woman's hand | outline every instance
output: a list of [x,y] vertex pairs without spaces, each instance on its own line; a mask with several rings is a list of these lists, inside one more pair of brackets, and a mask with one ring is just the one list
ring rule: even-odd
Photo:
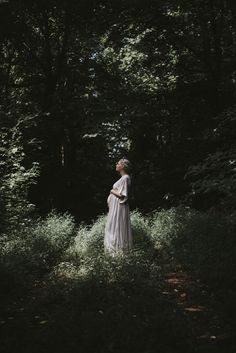
[[120,194],[117,190],[113,189],[111,189],[110,192],[111,193],[117,197],[121,199],[124,197],[124,196]]

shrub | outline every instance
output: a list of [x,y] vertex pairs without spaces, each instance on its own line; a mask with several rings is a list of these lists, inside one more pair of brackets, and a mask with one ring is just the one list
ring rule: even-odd
[[106,219],[107,216],[101,215],[90,225],[80,224],[77,234],[68,250],[66,252],[68,257],[72,257],[76,259],[88,257],[92,257],[96,256],[102,252],[103,252],[103,245],[104,231]]
[[73,217],[67,213],[59,214],[54,210],[44,219],[39,218],[32,221],[29,225],[25,225],[25,228],[21,228],[18,236],[14,238],[10,235],[1,238],[1,248],[0,252],[1,258],[1,263],[2,267],[6,268],[10,271],[17,273],[22,272],[29,274],[36,273],[34,272],[40,273],[49,270],[52,265],[61,260],[63,253],[69,245],[73,238],[75,231],[75,223]]
[[183,263],[185,267],[198,272],[201,276],[215,284],[224,280],[228,285],[235,283],[235,274],[236,264],[234,259],[236,258],[236,248],[235,235],[236,226],[235,215],[226,215],[222,213],[201,212],[190,208],[180,206],[166,210],[162,210],[158,212],[154,212],[150,219],[151,237],[155,247],[163,256],[167,260],[174,258]]
[[140,249],[146,249],[146,250],[152,246],[151,242],[150,229],[149,222],[148,218],[144,216],[136,209],[131,212],[131,223],[132,227],[133,237],[135,248]]

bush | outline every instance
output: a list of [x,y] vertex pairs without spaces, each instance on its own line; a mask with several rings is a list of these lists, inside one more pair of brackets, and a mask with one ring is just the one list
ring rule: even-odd
[[72,241],[75,231],[75,223],[73,217],[67,213],[61,214],[57,214],[54,209],[45,219],[37,218],[28,225],[25,225],[25,228],[21,228],[18,236],[13,238],[11,235],[5,236],[1,238],[1,248],[0,252],[1,258],[1,266],[8,269],[10,271],[17,273],[21,272],[31,274],[36,272],[39,273],[49,270],[51,266],[62,259],[63,253]]
[[143,280],[145,276],[150,279],[158,275],[161,263],[175,261],[182,264],[187,270],[196,271],[201,277],[215,285],[223,283],[229,287],[235,284],[236,276],[236,244],[235,240],[236,228],[236,220],[235,213],[225,214],[198,211],[187,207],[179,206],[166,210],[154,211],[144,217],[138,210],[131,211],[131,223],[134,242],[134,249],[127,253],[119,252],[115,258],[104,252],[104,232],[107,215],[101,215],[90,225],[81,224],[77,228],[73,218],[68,213],[60,214],[53,211],[44,219],[38,218],[21,228],[18,235],[2,236],[0,252],[0,267],[1,273],[30,274],[42,274],[52,270],[52,276],[59,277],[87,279],[93,278],[97,281],[119,281],[128,282],[132,279],[136,281]]
[[101,215],[91,224],[93,225],[88,225],[80,224],[77,234],[73,241],[73,242],[67,251],[67,256],[77,259],[88,257],[92,257],[96,256],[102,252],[103,252],[103,244],[104,232],[105,224],[107,216]]
[[148,218],[144,216],[136,209],[135,210],[131,212],[131,222],[133,235],[134,243],[135,248],[140,249],[146,250],[150,249],[151,246],[152,248],[152,243],[150,233],[150,227]]
[[158,212],[154,212],[150,218],[151,237],[155,247],[162,255],[167,260],[174,258],[185,265],[186,268],[197,271],[201,276],[215,284],[224,280],[229,286],[235,283],[235,275],[236,265],[235,261],[236,255],[236,250],[235,233],[236,227],[235,214],[227,215],[220,213],[202,212],[185,207],[180,206],[166,210],[162,210]]

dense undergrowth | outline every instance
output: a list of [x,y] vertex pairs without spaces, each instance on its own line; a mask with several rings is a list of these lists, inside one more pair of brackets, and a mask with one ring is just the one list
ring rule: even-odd
[[227,296],[224,310],[232,315],[236,312],[233,297],[235,286],[235,261],[236,255],[235,232],[236,224],[234,214],[221,215],[210,213],[203,213],[189,208],[177,207],[166,210],[154,211],[144,216],[136,209],[131,212],[131,221],[135,248],[128,253],[120,252],[114,257],[104,253],[103,245],[104,229],[107,215],[101,215],[89,225],[82,223],[78,225],[69,213],[59,214],[54,210],[45,218],[36,218],[20,226],[18,231],[2,235],[0,251],[1,299],[0,303],[2,331],[2,352],[30,352],[39,353],[48,351],[67,352],[105,352],[153,353],[157,351],[164,353],[203,353],[206,347],[200,347],[191,325],[181,310],[177,310],[174,302],[165,298],[163,294],[163,266],[167,265],[174,269],[176,265],[195,273],[215,290],[232,293],[232,297]]
[[137,276],[146,276],[146,271],[153,272],[158,265],[158,261],[165,262],[177,261],[187,269],[198,272],[204,280],[208,281],[213,285],[223,285],[231,288],[235,283],[236,279],[235,272],[236,244],[235,240],[236,228],[235,214],[205,213],[184,207],[174,207],[167,210],[154,211],[144,216],[136,209],[131,212],[131,219],[135,248],[128,254],[119,253],[113,258],[104,253],[103,246],[104,229],[107,215],[101,215],[89,225],[82,223],[77,225],[69,213],[60,214],[53,210],[45,219],[37,218],[20,227],[19,231],[11,234],[5,234],[1,236],[0,261],[1,271],[5,276],[9,276],[16,281],[42,275],[50,273],[51,276],[63,276],[73,278],[101,278],[112,281],[121,276],[125,277],[129,282],[131,274]]

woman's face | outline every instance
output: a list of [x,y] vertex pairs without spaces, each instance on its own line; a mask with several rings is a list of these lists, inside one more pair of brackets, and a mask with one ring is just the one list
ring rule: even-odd
[[116,164],[116,171],[120,171],[123,170],[124,166],[122,161],[120,159]]

